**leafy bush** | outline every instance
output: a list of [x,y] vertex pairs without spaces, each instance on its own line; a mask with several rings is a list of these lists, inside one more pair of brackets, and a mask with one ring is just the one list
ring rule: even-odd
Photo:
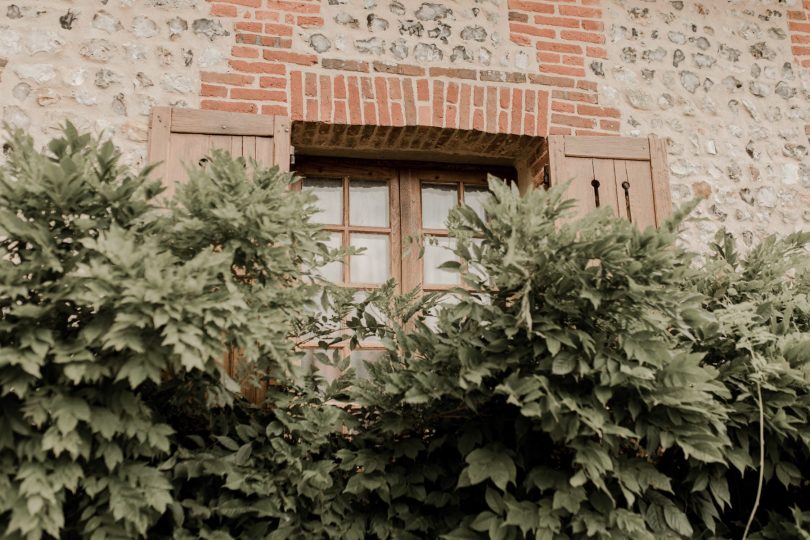
[[[720,232],[709,255],[697,259],[676,247],[677,227],[686,210],[660,231],[641,231],[600,211],[576,222],[564,219],[569,205],[557,190],[519,196],[495,181],[485,222],[467,207],[454,210],[450,231],[458,240],[456,269],[465,281],[430,325],[427,316],[442,298],[394,295],[391,283],[359,304],[351,294],[318,282],[317,266],[344,256],[325,247],[325,234],[310,222],[312,197],[287,188],[290,176],[217,153],[166,201],[147,171],[132,175],[119,165],[116,150],[68,128],[41,153],[19,133],[0,171],[0,520],[5,538],[299,538],[741,538],[756,505],[748,538],[808,538],[810,527],[810,357],[806,234],[767,240],[744,257],[735,251],[733,239]],[[369,366],[370,378],[360,378],[341,360],[342,377],[330,384],[304,368],[294,343],[307,338],[328,345],[376,333],[388,351],[385,359]],[[236,382],[220,366],[227,351],[237,351],[243,367]],[[258,405],[239,397],[239,384],[266,399]],[[312,298],[329,309],[318,315]]]

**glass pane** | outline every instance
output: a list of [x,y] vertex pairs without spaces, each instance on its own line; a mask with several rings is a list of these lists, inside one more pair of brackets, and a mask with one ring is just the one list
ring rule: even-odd
[[349,189],[349,198],[350,224],[361,226],[388,227],[389,221],[389,202],[388,183],[384,181],[350,180]]
[[318,199],[317,206],[319,210],[312,219],[315,223],[328,224],[342,224],[343,206],[343,202],[342,179],[316,178],[306,178],[303,182],[303,189],[307,191],[313,191]]
[[365,248],[364,254],[350,257],[351,283],[360,283],[381,284],[390,277],[390,252],[388,235],[362,234],[351,234],[351,245],[360,248]]
[[302,359],[302,367],[314,375],[318,375],[323,378],[327,382],[333,381],[339,377],[340,371],[336,366],[340,359],[341,353],[341,349],[332,349],[328,350],[318,349],[308,349],[305,353]]
[[456,184],[422,184],[422,226],[425,228],[442,229],[446,228],[446,222],[450,210],[457,205],[458,199],[458,189]]
[[[333,283],[341,283],[343,280],[343,263],[340,261],[335,261],[325,265],[318,269],[319,275],[325,279]],[[339,248],[342,244],[342,233],[330,233],[328,240],[324,242],[330,249],[334,249]]]
[[424,321],[426,326],[435,332],[438,330],[439,312],[447,305],[454,305],[459,303],[459,300],[457,296],[449,294],[445,294],[440,300],[438,304],[425,316]]
[[485,218],[483,205],[491,196],[491,194],[486,186],[476,185],[464,185],[464,202],[475,211],[482,220]]
[[365,378],[369,378],[369,373],[365,365],[367,363],[373,363],[381,359],[386,352],[382,350],[355,350],[351,352],[350,359],[350,364],[358,377]]
[[423,281],[425,285],[454,285],[459,282],[458,273],[437,268],[446,261],[457,260],[451,250],[455,247],[455,239],[443,237],[434,237],[426,240],[423,261]]
[[[369,304],[366,309],[365,312],[371,315],[376,320],[379,325],[385,325],[390,323],[389,319],[375,304]],[[358,291],[353,295],[354,302],[359,304],[367,298],[369,293],[366,291]],[[382,341],[376,336],[368,336],[363,339],[362,343],[366,344],[379,343]],[[353,309],[352,316],[357,316],[357,311]]]

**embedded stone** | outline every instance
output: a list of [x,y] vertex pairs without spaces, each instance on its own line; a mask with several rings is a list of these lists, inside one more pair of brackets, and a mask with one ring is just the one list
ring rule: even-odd
[[392,13],[396,15],[401,16],[405,14],[406,10],[405,6],[397,0],[393,0],[389,5],[389,9]]
[[674,99],[669,93],[665,93],[658,97],[658,104],[661,109],[664,110],[670,109],[674,104]]
[[199,35],[207,37],[211,42],[220,37],[229,36],[230,34],[222,25],[220,21],[206,18],[202,18],[192,21],[192,33]]
[[735,62],[739,61],[741,51],[737,49],[729,47],[722,43],[719,49],[719,54],[724,57],[731,62]]
[[95,79],[94,84],[98,87],[104,89],[109,87],[120,82],[120,76],[108,69],[102,68],[97,71],[95,75]]
[[740,198],[747,204],[754,206],[754,197],[749,188],[743,188],[739,190]]
[[384,31],[388,29],[390,24],[387,20],[374,14],[369,14],[367,17],[367,26],[368,30],[373,32]]
[[60,26],[66,30],[71,30],[73,24],[77,19],[76,14],[69,8],[66,13],[59,17]]
[[452,9],[440,4],[432,3],[422,3],[415,13],[416,18],[422,21],[437,21],[446,17],[452,14]]
[[363,40],[355,40],[354,45],[357,51],[365,54],[382,55],[385,47],[385,42],[379,38],[375,37]]
[[589,67],[594,74],[600,77],[604,77],[605,75],[603,63],[602,61],[592,61],[589,65]]
[[699,181],[692,184],[692,190],[695,196],[703,198],[707,198],[711,195],[712,191],[711,186],[707,182],[703,181]]
[[400,22],[399,33],[402,35],[421,37],[424,32],[424,27],[422,23],[418,21],[412,20],[405,20]]
[[783,156],[801,161],[806,157],[808,153],[808,149],[805,145],[790,143],[786,143],[783,147],[782,154]]
[[346,12],[340,12],[334,17],[334,21],[339,24],[353,28],[359,28],[359,22],[357,19]]
[[82,68],[69,72],[62,77],[65,83],[71,86],[77,87],[83,85],[86,79],[87,71]]
[[768,46],[766,42],[759,42],[750,46],[749,49],[750,54],[756,59],[773,60],[776,56],[776,51],[772,49]]
[[155,53],[161,64],[165,66],[168,66],[172,64],[174,58],[173,53],[169,50],[161,46],[156,48]]
[[743,85],[742,81],[731,75],[729,75],[723,79],[721,83],[725,88],[728,92],[734,92],[740,89]]
[[24,110],[15,105],[3,106],[3,122],[7,123],[12,126],[26,131],[30,126],[30,118]]
[[399,38],[392,43],[389,49],[393,56],[399,60],[402,60],[408,57],[409,49],[404,39]]
[[697,67],[703,69],[712,67],[716,63],[716,59],[712,56],[701,53],[696,53],[692,55],[693,61]]
[[0,26],[0,56],[7,57],[11,56],[19,52],[21,47],[21,35],[15,31],[6,26]]
[[486,48],[482,47],[482,48],[478,50],[478,62],[485,66],[489,66],[491,62],[492,58],[492,52]]
[[682,50],[678,49],[676,49],[673,54],[673,66],[677,68],[682,61],[685,60],[685,55]]
[[745,23],[741,28],[739,32],[740,35],[744,40],[749,41],[760,38],[762,34],[761,30],[756,23]]
[[710,43],[708,39],[704,37],[701,36],[695,40],[695,44],[699,49],[704,51],[710,48]]
[[758,189],[757,192],[756,199],[759,206],[767,208],[776,208],[778,201],[778,197],[776,191],[772,188],[768,186],[765,186]]
[[192,64],[194,56],[193,50],[185,48],[181,50],[181,56],[183,60],[184,66],[188,67]]
[[775,93],[784,99],[789,99],[796,95],[796,89],[792,88],[789,84],[784,81],[781,81],[776,84]]
[[125,43],[124,46],[125,52],[130,61],[137,62],[142,60],[146,60],[147,56],[147,52],[144,46],[137,43]]
[[22,17],[22,13],[19,7],[14,4],[10,4],[7,8],[6,12],[6,16],[11,19],[18,19]]
[[694,73],[690,71],[681,71],[680,74],[680,80],[682,85],[684,89],[691,93],[695,93],[696,89],[700,86],[700,78]]
[[438,39],[444,43],[447,44],[451,35],[451,27],[448,25],[442,23],[438,23],[437,26],[432,29],[428,30],[427,35],[431,38]]
[[318,33],[310,36],[309,44],[316,52],[321,53],[325,52],[331,49],[331,41],[323,34]]
[[757,81],[749,81],[749,92],[753,95],[759,97],[767,97],[770,93],[770,88],[767,84]]
[[113,112],[122,116],[126,116],[127,112],[125,97],[124,93],[119,93],[114,96],[111,104]]
[[190,77],[179,73],[165,73],[161,76],[160,83],[161,87],[168,91],[186,94],[196,92],[198,86],[196,81]]
[[655,73],[655,70],[645,68],[641,70],[641,75],[643,79],[647,81],[651,81],[654,77]]
[[32,90],[32,86],[24,82],[19,82],[12,90],[12,95],[17,99],[21,101],[25,100],[28,96]]
[[91,24],[95,28],[110,34],[114,33],[122,29],[123,27],[119,20],[104,10],[100,10],[94,14]]
[[197,57],[197,65],[201,68],[209,68],[218,66],[224,63],[228,58],[228,52],[221,50],[214,46],[210,45]]
[[364,9],[368,9],[367,10],[375,8],[377,5],[377,1],[375,0],[364,0],[363,5]]
[[85,90],[79,89],[73,93],[73,97],[76,102],[82,105],[87,106],[95,106],[97,103],[97,97]]
[[467,40],[472,40],[476,41],[481,42],[485,41],[487,37],[487,31],[483,27],[479,26],[467,26],[462,30],[460,35],[462,39]]
[[116,45],[110,41],[105,39],[93,39],[83,42],[79,50],[79,54],[88,60],[100,63],[104,63],[110,60],[117,51]]
[[667,51],[661,47],[657,47],[659,48],[645,50],[642,54],[642,60],[649,62],[658,62],[664,59],[667,55]]
[[762,71],[761,67],[757,64],[755,63],[751,66],[750,71],[750,73],[751,77],[756,79],[757,78],[761,75]]
[[188,23],[186,20],[179,17],[175,17],[170,19],[166,23],[169,29],[170,39],[175,40],[179,38],[182,33],[188,30]]
[[417,62],[430,62],[440,60],[442,59],[443,55],[442,51],[434,44],[418,43],[414,49],[414,57]]
[[623,48],[621,54],[621,58],[624,63],[635,63],[637,59],[636,48],[627,46]]
[[515,56],[515,67],[519,69],[524,71],[528,69],[529,63],[529,56],[523,51],[518,51]]
[[451,54],[450,58],[451,62],[455,62],[458,60],[462,60],[468,62],[473,62],[474,58],[472,54],[463,46],[456,46]]
[[653,110],[656,108],[656,104],[653,100],[652,96],[643,90],[635,89],[629,89],[625,91],[625,99],[633,108],[641,110]]
[[783,28],[773,27],[768,29],[768,34],[771,38],[779,40],[783,40],[787,38],[787,34]]
[[680,32],[670,31],[667,35],[669,40],[673,43],[680,45],[686,43],[686,36]]
[[59,95],[52,89],[43,89],[38,92],[35,100],[38,105],[42,107],[49,107],[57,104],[61,99]]
[[56,71],[53,65],[44,63],[42,64],[22,64],[15,66],[14,71],[20,79],[28,79],[38,83],[45,83],[56,77]]

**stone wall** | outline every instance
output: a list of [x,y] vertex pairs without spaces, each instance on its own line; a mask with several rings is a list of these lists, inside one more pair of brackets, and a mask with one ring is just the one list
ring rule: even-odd
[[419,126],[535,136],[551,134],[658,135],[668,139],[673,198],[677,204],[697,195],[707,198],[698,211],[705,220],[695,225],[693,239],[704,238],[722,224],[749,242],[770,232],[783,232],[810,225],[810,69],[810,0],[429,0],[0,0],[0,106],[3,120],[29,130],[42,142],[67,118],[83,129],[111,135],[134,167],[145,163],[148,112],[156,104],[289,116],[296,120],[374,126]]
[[801,48],[790,49],[803,27],[792,21],[804,15],[804,10],[786,10],[780,1],[713,2],[656,0],[641,3],[622,0],[606,0],[604,5],[608,59],[589,68],[599,79],[602,102],[622,110],[622,133],[629,135],[655,134],[669,138],[669,155],[673,199],[677,204],[698,195],[708,197],[697,212],[708,220],[697,225],[704,237],[722,224],[748,242],[773,230],[785,231],[808,226],[810,219],[810,160],[805,126],[810,124],[810,72],[792,60],[792,52],[803,52]]
[[231,48],[232,30],[224,28],[219,19],[210,15],[208,4],[192,0],[108,0],[102,1],[17,0],[0,2],[0,105],[3,121],[30,131],[41,142],[53,135],[60,124],[69,119],[81,129],[110,135],[122,147],[127,162],[139,167],[145,163],[148,116],[153,105],[199,106],[200,71],[225,65]]

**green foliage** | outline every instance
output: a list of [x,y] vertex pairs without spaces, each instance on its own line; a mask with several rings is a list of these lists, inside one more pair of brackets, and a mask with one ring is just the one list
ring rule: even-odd
[[[730,236],[719,232],[708,257],[693,257],[676,246],[677,229],[688,208],[660,230],[641,231],[603,210],[573,222],[559,189],[520,196],[494,179],[485,221],[465,206],[453,212],[450,225],[458,260],[445,265],[460,274],[465,285],[442,296],[395,293],[393,282],[362,299],[320,282],[316,268],[346,254],[325,248],[326,235],[310,222],[313,198],[288,188],[291,176],[217,153],[167,200],[147,170],[133,175],[120,165],[113,146],[79,134],[70,126],[41,153],[20,133],[11,138],[12,150],[0,168],[0,533],[7,538],[551,538],[740,538],[755,504],[760,468],[760,414],[764,419],[763,487],[749,539],[810,538],[810,307],[805,234],[769,239],[743,256]],[[356,343],[373,334],[382,341],[387,356],[369,367],[369,378],[356,378],[346,359],[335,362],[343,377],[329,382],[302,366],[301,343]],[[220,366],[227,351],[237,351],[242,363],[236,382]],[[261,391],[266,401],[256,405],[238,395],[240,386]]]

